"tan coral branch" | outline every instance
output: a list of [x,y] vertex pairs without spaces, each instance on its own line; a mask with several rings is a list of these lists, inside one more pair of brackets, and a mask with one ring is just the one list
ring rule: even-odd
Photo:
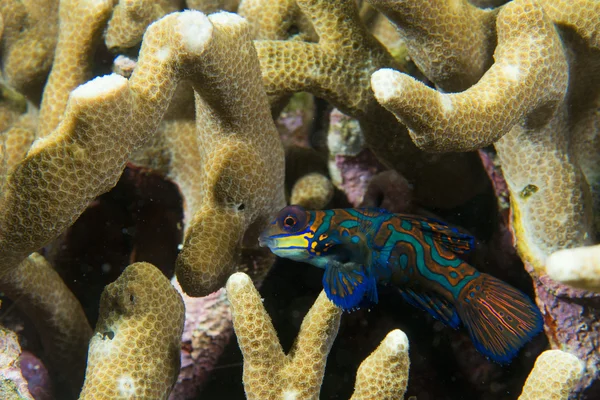
[[59,7],[59,35],[51,71],[44,89],[37,135],[39,137],[44,137],[51,133],[58,125],[62,118],[71,91],[88,80],[91,76],[93,52],[100,37],[101,31],[110,15],[113,5],[113,0],[61,0]]
[[113,187],[121,174],[130,154],[153,134],[166,109],[180,78],[190,72],[177,66],[191,65],[198,54],[195,44],[198,40],[193,25],[175,13],[150,26],[145,35],[137,66],[130,80],[114,75],[95,79],[72,92],[63,121],[52,134],[35,142],[25,159],[15,167],[7,180],[5,189],[0,195],[0,261],[3,273],[13,268],[30,253],[42,247],[69,226],[95,197]]
[[549,276],[553,279],[574,287],[600,292],[600,245],[560,250],[548,256],[546,264],[546,270]]
[[549,400],[568,400],[577,383],[582,377],[584,370],[584,365],[576,356],[560,350],[549,350],[542,353],[536,360],[534,367],[524,385],[522,394],[519,396],[519,400],[536,400],[540,399]]
[[375,351],[361,363],[358,369],[355,385],[355,390],[350,400],[366,400],[370,399],[387,400],[402,400],[407,387],[408,381],[410,361],[408,352],[409,346],[408,338],[404,332],[397,329],[390,332],[384,339]]
[[31,319],[40,335],[41,341],[49,364],[57,375],[69,386],[73,397],[77,396],[83,383],[88,342],[92,334],[92,330],[88,322],[82,307],[77,299],[50,264],[40,254],[34,253],[18,265],[14,272],[0,280],[0,289]]
[[498,10],[481,10],[465,0],[401,1],[377,0],[369,0],[369,3],[386,15],[396,26],[416,64],[423,73],[445,91],[450,92],[460,91],[476,83],[491,64],[491,56],[496,43],[496,34],[492,26]]
[[533,128],[545,123],[565,97],[568,83],[568,68],[561,42],[551,22],[543,16],[543,11],[539,8],[532,10],[521,4],[516,3],[502,8],[497,21],[498,45],[494,54],[495,62],[477,83],[461,93],[442,93],[430,88],[407,75],[387,69],[377,71],[372,77],[372,87],[379,102],[397,116],[399,120],[407,125],[416,144],[425,150],[442,152],[453,151],[471,151],[492,144],[504,135],[516,124],[521,122]]
[[176,381],[180,366],[180,344],[184,323],[185,310],[181,296],[159,269],[148,263],[135,263],[126,268],[120,277],[104,289],[100,302],[100,314],[94,335],[90,341],[88,361],[85,383],[80,396],[80,400],[91,399],[166,399]]
[[[289,353],[285,356],[270,318],[263,305],[261,297],[248,276],[242,273],[235,273],[227,281],[227,295],[230,301],[234,327],[240,348],[244,358],[244,367],[243,378],[246,395],[248,399],[318,399],[325,368],[326,360],[338,330],[342,311],[331,303],[324,292],[321,293],[303,320],[299,333]],[[353,399],[357,400],[378,399],[402,399],[405,391],[408,378],[408,341],[406,335],[397,329],[387,335],[380,345],[359,367]]]
[[[195,47],[204,54],[202,60],[193,64],[194,74],[188,78],[194,87],[196,108],[196,137],[188,145],[196,147],[197,155],[194,167],[200,188],[192,194],[189,187],[182,187],[186,201],[186,214],[191,216],[186,229],[183,248],[177,260],[176,271],[178,280],[186,293],[193,296],[204,296],[222,287],[229,275],[241,265],[245,252],[257,247],[257,236],[271,214],[284,205],[284,157],[283,148],[271,116],[266,94],[262,85],[258,60],[250,37],[248,24],[238,15],[223,12],[211,15],[208,19],[198,12],[187,11],[181,15],[198,20]],[[169,172],[177,182],[184,169]]]
[[247,275],[238,272],[229,278],[227,285],[227,294],[231,305],[234,327],[244,359],[244,385],[247,399],[262,399],[288,396],[292,398],[313,399],[318,398],[327,356],[337,332],[342,311],[328,300],[323,291],[303,321],[298,337],[289,355],[285,356],[276,332],[264,307],[260,296]]
[[105,42],[107,47],[112,50],[126,49],[134,47],[140,43],[143,35],[149,25],[153,22],[172,12],[177,11],[183,8],[183,0],[120,0],[114,8],[113,12],[106,29],[105,38]]

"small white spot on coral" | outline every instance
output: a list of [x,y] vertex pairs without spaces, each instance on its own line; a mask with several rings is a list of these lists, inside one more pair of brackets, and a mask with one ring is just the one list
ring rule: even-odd
[[382,68],[371,75],[371,85],[377,99],[384,102],[395,96],[403,89],[399,78],[400,72],[387,68]]
[[126,397],[130,397],[135,395],[136,391],[135,383],[131,376],[127,375],[123,375],[117,379],[118,389],[121,396]]
[[293,390],[287,390],[283,392],[283,396],[282,399],[285,400],[295,400],[297,399],[299,394],[298,391],[291,389]]
[[520,72],[518,65],[512,65],[511,64],[504,66],[502,69],[506,77],[511,80],[515,80],[515,81],[519,78]]
[[113,73],[113,74],[98,77],[74,89],[71,94],[71,98],[80,98],[78,99],[93,98],[103,95],[112,91],[116,91],[127,84],[128,80],[122,76]]
[[164,61],[168,59],[171,53],[171,50],[167,47],[162,47],[156,52],[156,56],[159,61]]
[[439,93],[440,103],[444,112],[447,113],[451,112],[453,109],[453,102],[450,94],[444,94],[440,92]]
[[219,24],[228,25],[239,24],[244,22],[244,18],[237,14],[223,11],[221,11],[210,15],[210,20],[215,23]]
[[198,11],[192,10],[186,10],[178,14],[178,29],[184,40],[184,45],[189,52],[196,53],[203,52],[205,45],[211,37],[213,28],[206,15]]
[[238,272],[230,276],[227,286],[230,286],[235,285],[236,287],[245,286],[251,284],[250,278],[246,274]]
[[398,329],[396,329],[389,333],[384,340],[387,347],[393,352],[398,353],[407,350],[409,345],[408,339],[405,333]]

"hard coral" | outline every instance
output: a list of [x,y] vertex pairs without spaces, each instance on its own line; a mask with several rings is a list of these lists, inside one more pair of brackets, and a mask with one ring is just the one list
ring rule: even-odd
[[48,365],[52,367],[62,382],[68,385],[73,396],[77,395],[83,382],[86,360],[87,347],[92,331],[82,308],[79,302],[49,263],[39,254],[33,253],[18,265],[16,269],[9,274],[5,274],[0,280],[0,287],[33,322],[40,333]]
[[[480,71],[491,65],[472,87],[455,72],[454,80],[460,84],[450,90],[463,90],[458,93],[445,93],[425,86],[400,72],[384,69],[373,74],[372,87],[378,100],[408,126],[417,145],[429,151],[446,152],[474,150],[494,143],[510,193],[512,224],[518,252],[533,276],[539,304],[546,314],[546,330],[553,346],[569,350],[591,367],[597,363],[599,351],[595,338],[600,329],[594,316],[599,307],[592,294],[567,288],[550,281],[545,275],[546,258],[557,250],[593,244],[595,239],[594,214],[598,215],[598,150],[597,107],[600,96],[600,82],[595,72],[600,64],[600,55],[597,34],[600,30],[600,2],[581,0],[575,6],[558,0],[538,2],[531,0],[515,0],[494,11],[472,10],[466,1],[456,2],[456,11],[464,21],[474,17],[488,26],[472,39],[485,49],[497,35],[497,45],[494,56],[480,59]],[[407,43],[435,48],[435,27],[423,23],[421,3],[416,1],[396,2],[373,0],[374,4],[396,22]],[[464,49],[451,46],[445,49],[441,70],[453,71]],[[439,5],[430,9],[442,24],[453,25]],[[579,390],[588,387],[599,376],[595,368],[579,384]],[[430,79],[444,89],[452,78],[431,73]],[[407,3],[414,18],[402,16],[397,11]],[[577,326],[587,326],[586,335],[580,335]],[[465,35],[470,35],[470,29],[459,23]],[[410,55],[415,59],[423,55],[422,51]],[[411,36],[411,32],[420,32],[420,36]]]
[[0,5],[0,15],[2,22],[0,49],[3,79],[12,87],[34,99],[38,98],[41,93],[41,88],[52,65],[56,43],[58,38],[58,16],[59,0],[40,1],[36,0],[1,0]]
[[[194,89],[196,106],[196,158],[199,188],[196,192],[190,192],[187,187],[180,187],[186,198],[197,199],[192,209],[185,210],[191,216],[186,229],[183,248],[177,260],[176,273],[183,290],[193,296],[207,295],[223,286],[227,278],[239,265],[246,248],[256,248],[258,235],[271,213],[285,205],[283,186],[284,172],[284,157],[283,148],[271,116],[266,94],[261,84],[259,65],[246,22],[234,14],[218,13],[210,16],[208,21],[198,27],[196,48],[202,49],[203,59],[195,64],[195,73],[190,79]],[[186,170],[172,171],[172,175],[183,174]]]
[[566,400],[568,399],[577,383],[581,378],[584,371],[584,366],[578,358],[571,354],[558,350],[549,350],[542,353],[537,359],[534,367],[524,385],[522,394],[519,396],[519,400],[536,400],[540,399],[549,400]]
[[[370,75],[378,69],[388,67],[403,69],[403,65],[396,62],[392,56],[368,31],[360,19],[354,0],[327,2],[312,0],[299,0],[298,7],[310,19],[319,38],[318,44],[294,40],[256,40],[255,44],[261,64],[264,85],[269,95],[278,96],[300,91],[307,91],[330,102],[336,107],[360,121],[368,145],[383,163],[406,174],[408,178],[416,182],[415,191],[421,201],[445,207],[462,202],[479,189],[472,182],[472,155],[429,156],[417,149],[410,139],[404,126],[397,123],[392,116],[377,103],[370,87]],[[455,168],[441,168],[451,160]]]
[[[229,278],[227,285],[227,294],[231,304],[234,326],[240,347],[244,356],[244,385],[247,398],[252,399],[294,398],[309,399],[318,398],[325,367],[326,360],[338,330],[341,314],[341,310],[328,300],[324,292],[322,292],[303,320],[298,336],[288,355],[284,354],[271,321],[264,307],[260,296],[248,276],[242,273],[236,273]],[[408,340],[403,332],[396,330],[390,332],[378,348],[359,367],[353,399],[403,399],[408,379]]]
[[[440,93],[401,73],[390,70],[381,70],[373,75],[372,83],[375,94],[379,101],[409,127],[416,144],[427,150],[444,152],[473,150],[494,143],[496,147],[510,191],[519,248],[523,256],[537,269],[543,269],[544,258],[553,250],[591,243],[593,235],[589,186],[569,145],[573,134],[570,119],[568,103],[577,100],[567,94],[569,86],[569,67],[563,44],[551,20],[536,2],[517,0],[509,3],[500,10],[496,21],[486,15],[480,17],[489,27],[475,39],[481,48],[489,41],[490,31],[494,23],[499,43],[494,54],[495,61],[475,85],[468,87],[468,82],[463,82],[455,89],[464,89],[459,93]],[[375,3],[393,19],[399,13],[395,5],[383,1]],[[463,48],[450,47],[445,51],[453,56],[442,60],[452,69],[454,61]],[[471,17],[469,5],[464,4],[462,18],[466,20]],[[412,39],[415,45],[435,47],[435,40],[431,43]],[[416,19],[414,30],[427,28]],[[479,61],[484,68],[492,57]],[[433,74],[430,78],[437,83],[441,78]],[[460,83],[462,78],[454,73],[454,79]],[[424,11],[416,6],[412,11],[416,13]],[[398,20],[401,33],[405,29]],[[407,41],[411,41],[409,34],[405,33]],[[464,33],[472,31],[465,27]],[[450,21],[442,20],[451,26]]]
[[184,305],[180,295],[160,270],[148,263],[136,263],[129,266],[116,281],[106,287],[100,300],[100,317],[90,343],[86,376],[80,399],[129,399],[133,398],[166,399],[176,380],[180,365],[180,343],[184,320]]

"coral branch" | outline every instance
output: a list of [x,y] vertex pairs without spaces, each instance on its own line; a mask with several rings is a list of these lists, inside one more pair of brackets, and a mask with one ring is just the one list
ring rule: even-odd
[[40,336],[49,365],[60,378],[69,385],[73,397],[77,396],[83,383],[88,342],[92,334],[92,330],[79,302],[49,263],[37,253],[33,253],[26,259],[9,275],[4,275],[0,283],[0,289],[33,321]]
[[[196,168],[201,171],[198,177],[201,187],[193,194],[185,187],[181,187],[186,199],[193,199],[194,208],[186,207],[186,215],[192,215],[186,228],[183,248],[177,260],[176,272],[178,280],[186,293],[193,296],[204,296],[222,287],[228,277],[241,263],[243,241],[251,248],[257,246],[257,236],[270,214],[285,204],[283,188],[284,170],[283,148],[271,116],[267,98],[261,83],[259,65],[246,22],[236,15],[223,12],[211,15],[208,19],[198,12],[182,13],[188,20],[188,27],[197,39],[189,45],[203,52],[202,60],[194,64],[194,74],[189,77],[195,91],[197,149]],[[186,171],[170,171],[177,181],[177,175]]]
[[384,400],[403,399],[404,394],[408,383],[409,367],[410,363],[408,352],[409,345],[407,336],[401,331],[397,329],[388,334],[376,350],[367,358],[363,361],[359,367],[355,384],[355,390],[350,400],[358,400],[377,399]]
[[[551,22],[544,16],[541,8],[526,12],[528,6],[517,2],[503,8],[498,17],[497,23],[498,45],[494,54],[495,63],[476,84],[463,92],[445,94],[432,89],[404,74],[387,69],[377,71],[372,77],[372,84],[375,95],[382,105],[395,114],[399,120],[407,125],[416,144],[425,150],[442,152],[449,151],[472,151],[491,144],[507,133],[513,126],[523,120],[527,128],[535,128],[546,123],[556,111],[566,94],[568,79],[568,68],[562,46]],[[436,46],[432,46],[431,51],[436,51]],[[461,77],[453,77],[457,82]]]
[[[299,91],[307,91],[330,102],[343,112],[359,120],[364,133],[367,144],[379,159],[389,167],[399,170],[415,183],[416,196],[426,204],[447,207],[463,202],[473,195],[472,169],[468,166],[471,155],[454,155],[430,156],[420,151],[410,139],[404,126],[397,123],[392,116],[377,103],[370,87],[371,74],[381,68],[405,69],[403,65],[396,62],[390,53],[368,31],[361,21],[354,0],[323,2],[312,0],[301,0],[297,2],[300,9],[311,21],[319,38],[318,43],[310,43],[293,40],[282,41],[270,40],[256,40],[255,44],[261,64],[264,85],[269,95],[277,96]],[[454,168],[442,168],[442,164],[454,163]]]
[[185,62],[189,64],[198,56],[194,44],[197,39],[195,31],[182,23],[178,16],[174,14],[152,25],[146,33],[137,67],[129,80],[113,75],[95,79],[73,90],[62,122],[52,134],[35,142],[25,159],[16,166],[7,180],[5,189],[0,195],[0,258],[3,272],[15,267],[23,258],[45,245],[71,224],[94,198],[115,185],[130,154],[153,134],[168,105],[179,79],[188,72],[176,67]]
[[63,115],[71,91],[88,80],[91,76],[93,51],[100,37],[101,31],[109,17],[113,6],[113,0],[61,0],[59,8],[59,35],[52,67],[44,92],[41,107],[37,136],[44,137],[50,134],[58,125]]
[[580,360],[575,356],[560,350],[549,350],[542,353],[537,359],[534,367],[524,385],[522,394],[519,396],[519,400],[535,400],[539,399],[556,400],[567,400],[584,372],[584,367]]
[[553,279],[574,287],[589,290],[600,292],[600,245],[593,246],[560,250],[550,255],[547,260],[546,269],[549,276]]
[[[323,291],[319,296],[303,320],[299,333],[288,355],[284,354],[271,321],[262,303],[261,297],[248,276],[242,273],[236,273],[229,278],[227,285],[227,294],[231,304],[234,327],[244,359],[244,386],[248,399],[285,398],[318,399],[327,357],[338,331],[342,311],[331,303]],[[391,331],[377,349],[359,366],[353,399],[403,399],[408,379],[408,341],[406,335],[398,330]]]
[[184,305],[181,297],[162,272],[149,263],[136,263],[129,266],[115,282],[107,286],[102,293],[99,320],[90,343],[85,383],[79,399],[128,399],[133,398],[166,399],[176,380],[180,365],[180,343],[184,322]]

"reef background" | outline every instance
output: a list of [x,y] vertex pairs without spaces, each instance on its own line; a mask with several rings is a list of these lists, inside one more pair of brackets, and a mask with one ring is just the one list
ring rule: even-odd
[[[168,398],[258,398],[290,392],[308,398],[370,398],[376,390],[389,390],[389,398],[450,399],[523,399],[540,397],[593,399],[599,396],[600,262],[597,245],[599,205],[600,3],[593,1],[376,1],[176,1],[50,0],[43,2],[0,0],[2,83],[0,110],[0,272],[2,342],[7,349],[0,363],[5,398]],[[526,292],[536,300],[545,318],[545,334],[534,338],[507,368],[491,363],[478,354],[464,330],[453,331],[405,302],[390,288],[382,288],[378,307],[342,315],[320,298],[322,272],[307,265],[277,259],[257,245],[257,235],[273,213],[287,203],[313,208],[372,207],[439,217],[472,233],[479,241],[472,264]],[[284,357],[259,340],[269,330],[267,318],[250,315],[238,305],[252,302],[253,286],[234,272],[246,272],[258,288],[285,353],[297,338],[314,344],[318,354]],[[261,354],[273,363],[270,374],[252,373],[251,354]],[[392,353],[382,369],[366,369],[377,346]],[[297,333],[303,323],[326,324],[324,331]],[[316,373],[308,384],[293,380],[308,370]]]

